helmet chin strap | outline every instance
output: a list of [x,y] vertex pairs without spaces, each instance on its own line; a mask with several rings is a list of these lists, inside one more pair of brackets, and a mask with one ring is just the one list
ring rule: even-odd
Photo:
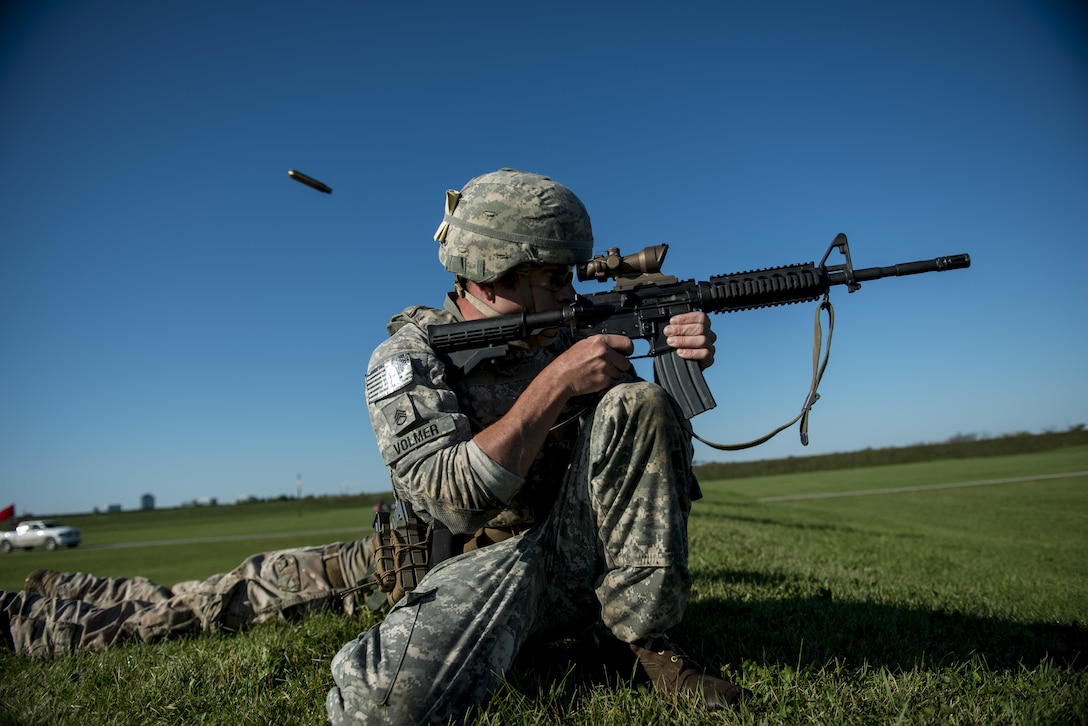
[[518,276],[520,284],[520,292],[523,299],[522,304],[525,312],[531,313],[536,312],[535,307],[535,302],[533,296],[532,287],[529,281],[530,270],[522,265],[518,270]]
[[455,292],[461,297],[465,299],[479,312],[486,318],[492,318],[499,317],[503,314],[487,304],[469,291],[462,283],[459,278],[455,283]]
[[[455,285],[455,292],[466,300],[486,318],[500,317],[504,314],[492,307],[472,293],[462,284],[461,280],[456,280]],[[528,271],[519,271],[519,279],[521,283],[519,291],[523,299],[521,304],[525,312],[535,312],[535,303],[533,299],[531,285],[528,284]]]
[[463,296],[473,307],[487,318],[501,317],[502,313],[484,302],[471,293],[465,290]]

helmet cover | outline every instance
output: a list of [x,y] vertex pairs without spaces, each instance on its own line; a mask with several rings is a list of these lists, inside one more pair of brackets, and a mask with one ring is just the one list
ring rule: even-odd
[[590,218],[583,204],[571,190],[545,176],[505,168],[473,178],[460,191],[448,190],[446,194],[446,214],[434,237],[439,243],[439,260],[447,270],[461,277],[480,283],[492,282],[522,263],[574,265],[591,259],[593,239]]

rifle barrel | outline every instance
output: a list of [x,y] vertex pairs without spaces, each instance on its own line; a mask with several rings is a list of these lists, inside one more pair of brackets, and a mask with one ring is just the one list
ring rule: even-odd
[[[902,263],[890,266],[866,268],[854,271],[854,279],[857,283],[893,276],[903,276],[924,273],[968,268],[970,264],[970,256],[966,254],[937,257],[933,259]],[[833,283],[842,284],[838,281],[833,278]]]

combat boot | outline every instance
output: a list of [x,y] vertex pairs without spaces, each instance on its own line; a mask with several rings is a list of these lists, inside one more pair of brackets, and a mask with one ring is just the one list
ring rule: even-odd
[[713,709],[721,705],[734,706],[751,696],[750,692],[728,681],[706,673],[700,665],[676,645],[663,636],[652,640],[629,644],[635,654],[643,671],[659,692],[666,694],[682,693],[695,695],[702,698],[707,708]]
[[32,593],[45,597],[53,597],[56,589],[59,578],[61,573],[46,569],[36,569],[29,574],[25,580],[23,590]]

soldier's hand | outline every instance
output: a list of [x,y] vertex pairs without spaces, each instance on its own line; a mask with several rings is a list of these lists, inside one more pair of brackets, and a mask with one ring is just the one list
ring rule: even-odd
[[673,316],[663,331],[667,338],[667,344],[676,349],[678,355],[683,358],[697,361],[701,369],[706,369],[714,363],[716,334],[711,330],[709,317],[700,310]]
[[592,336],[576,341],[574,345],[559,356],[550,366],[558,366],[559,373],[571,396],[596,393],[609,387],[622,378],[633,367],[628,357],[635,350],[632,340],[628,337],[620,335],[601,334]]

